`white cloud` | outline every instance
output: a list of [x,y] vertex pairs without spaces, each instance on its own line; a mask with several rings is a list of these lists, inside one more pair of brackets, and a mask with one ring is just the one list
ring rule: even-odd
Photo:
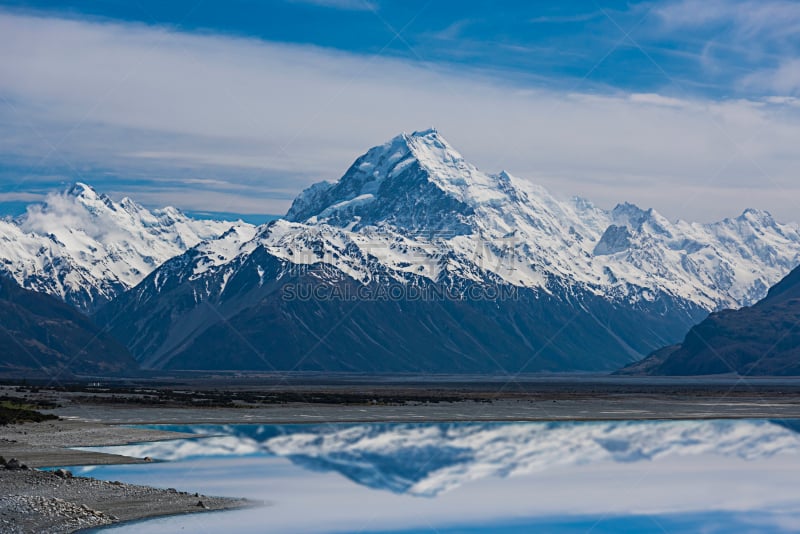
[[713,24],[729,24],[732,32],[742,39],[749,39],[757,37],[778,41],[786,37],[795,35],[800,29],[800,4],[794,1],[784,0],[682,0],[668,3],[656,9],[656,12],[669,27],[701,27]]
[[141,204],[155,207],[172,206],[178,207],[182,210],[213,213],[220,212],[257,215],[274,214],[283,214],[286,210],[287,200],[271,198],[262,193],[254,196],[246,191],[235,191],[201,190],[191,187],[183,188],[165,187],[156,189],[129,189],[121,190],[111,189],[106,192],[111,198],[118,199],[129,196]]
[[[90,181],[97,168],[117,176],[148,178],[151,196],[186,209],[235,211],[239,205],[274,213],[289,207],[289,194],[319,179],[337,179],[359,154],[399,133],[435,125],[468,159],[487,171],[506,170],[536,181],[563,195],[579,194],[607,207],[625,199],[655,208],[670,216],[706,220],[732,215],[751,205],[771,210],[781,219],[796,218],[795,184],[800,161],[795,142],[800,136],[800,111],[792,103],[688,100],[658,94],[618,95],[563,94],[534,88],[487,75],[382,57],[365,57],[306,46],[288,45],[225,36],[185,34],[163,28],[34,17],[0,12],[0,156],[34,172],[40,164],[49,174],[53,165],[64,167],[68,179]],[[110,187],[147,203],[139,187]],[[196,180],[189,190],[174,188],[188,179]],[[214,180],[239,184],[230,188],[200,180]]]
[[[787,59],[774,68],[759,70],[743,78],[742,83],[745,87],[754,88],[761,90],[769,90],[781,95],[796,95],[800,94],[800,59]],[[773,98],[771,102],[776,102]]]
[[662,95],[650,93],[636,93],[629,96],[631,102],[660,106],[681,108],[690,105],[687,101],[676,98],[666,97]]
[[31,193],[23,192],[15,193],[0,193],[0,202],[28,202],[33,203],[42,201],[46,196],[43,194]]
[[22,230],[27,233],[37,233],[41,235],[48,235],[53,231],[54,221],[58,221],[56,226],[81,230],[94,239],[100,240],[119,226],[104,211],[94,216],[87,211],[84,206],[80,205],[66,195],[58,193],[51,193],[46,196],[46,210],[43,205],[35,204],[28,207],[26,216],[21,226]]

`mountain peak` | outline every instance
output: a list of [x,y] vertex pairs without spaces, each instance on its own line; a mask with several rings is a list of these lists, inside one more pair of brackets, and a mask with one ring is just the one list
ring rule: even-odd
[[429,138],[434,137],[441,137],[438,131],[435,127],[431,127],[424,130],[415,131],[410,134],[403,133],[402,135],[408,137],[424,138],[427,137]]
[[64,209],[63,202],[64,199],[75,199],[69,204],[73,204],[74,208],[79,209],[87,210],[91,213],[96,214],[103,212],[117,210],[117,205],[106,195],[99,192],[91,186],[82,182],[76,182],[60,195],[48,195],[44,203],[45,210],[53,210],[60,211]]
[[768,225],[774,223],[774,220],[771,214],[765,210],[750,208],[746,208],[743,213],[736,219],[740,221],[746,221],[760,224],[762,225],[766,224]]
[[372,148],[358,160],[365,158],[367,162],[373,163],[377,160],[382,160],[390,164],[395,164],[408,158],[414,159],[424,166],[428,163],[433,168],[444,162],[463,161],[463,158],[438,131],[436,128],[432,127],[424,130],[415,131],[409,134],[404,132],[396,136],[386,143]]
[[646,220],[651,212],[651,210],[645,210],[629,202],[625,202],[616,205],[611,212],[612,217],[617,221],[634,228],[638,227],[644,220]]
[[452,234],[469,233],[467,217],[473,215],[478,207],[485,204],[508,203],[513,195],[511,179],[507,174],[489,176],[468,163],[434,128],[402,134],[383,144],[372,148],[358,158],[339,181],[332,184],[318,183],[303,192],[295,201],[287,214],[287,219],[294,222],[323,223],[354,229],[369,225],[379,226],[388,224],[414,231],[446,231]]
[[53,295],[86,311],[93,310],[121,292],[134,286],[160,264],[204,240],[216,237],[234,224],[229,222],[196,220],[187,217],[173,207],[150,211],[127,197],[118,203],[84,183],[78,182],[60,191],[49,193],[42,202],[29,205],[25,213],[3,225],[0,237],[9,237],[0,241],[0,256],[5,260],[0,270],[14,279],[20,286]]
[[66,190],[65,194],[72,197],[81,198],[91,199],[93,200],[99,198],[100,196],[94,188],[89,185],[82,182],[75,182]]
[[462,156],[439,133],[434,127],[427,130],[417,131],[409,135],[403,133],[403,137],[410,152],[422,165],[429,167],[429,170],[434,170],[442,165],[442,163],[451,164],[464,161]]
[[412,135],[420,137],[424,136],[433,135],[438,135],[438,129],[433,126],[425,130],[415,131]]

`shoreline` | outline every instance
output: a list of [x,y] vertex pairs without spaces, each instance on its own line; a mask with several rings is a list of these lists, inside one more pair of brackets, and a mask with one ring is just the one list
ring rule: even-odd
[[105,481],[86,477],[70,476],[62,477],[52,471],[28,470],[6,470],[0,470],[0,487],[3,491],[0,497],[0,508],[2,515],[0,521],[0,531],[8,533],[72,533],[124,523],[166,516],[238,509],[259,505],[248,500],[211,496],[172,489],[163,489],[114,481]]
[[131,428],[94,422],[60,420],[54,421],[24,423],[1,427],[0,454],[7,462],[13,458],[28,468],[13,469],[0,465],[0,531],[11,533],[63,533],[80,532],[130,521],[137,521],[171,515],[229,510],[261,505],[245,499],[209,496],[196,493],[74,476],[67,470],[41,470],[36,468],[66,467],[82,465],[147,464],[149,460],[99,452],[73,450],[65,447],[119,445],[147,441],[158,441],[190,436],[181,433]]
[[[124,426],[68,419],[33,423],[12,424],[2,427],[2,438],[0,438],[0,455],[6,459],[15,458],[32,468],[47,467],[63,467],[89,465],[136,464],[148,463],[143,459],[99,452],[76,450],[72,447],[84,447],[122,445],[146,441],[159,441],[188,437],[187,434],[157,430],[140,429]],[[49,412],[58,412],[57,408]]]
[[45,411],[68,420],[119,425],[158,425],[259,423],[264,424],[385,422],[534,421],[575,421],[738,418],[800,419],[800,381],[724,383],[716,382],[680,381],[652,383],[625,380],[603,381],[575,380],[554,382],[550,380],[519,383],[478,382],[378,384],[276,384],[249,379],[204,378],[193,380],[169,381],[146,384],[75,384],[65,387],[0,385],[0,394],[30,403],[57,407]]

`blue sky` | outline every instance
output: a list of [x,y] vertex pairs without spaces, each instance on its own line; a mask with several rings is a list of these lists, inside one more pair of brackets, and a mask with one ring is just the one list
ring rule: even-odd
[[[100,2],[88,0],[81,2],[12,2],[8,4],[54,12],[64,16],[83,18],[90,17],[173,27],[181,31],[222,33],[287,43],[308,44],[362,54],[398,57],[415,61],[444,62],[476,68],[505,71],[502,75],[559,87],[576,83],[595,67],[588,84],[642,90],[660,90],[666,83],[658,64],[678,74],[679,81],[699,90],[726,93],[731,89],[716,76],[705,76],[695,56],[702,54],[705,43],[700,38],[692,42],[692,31],[661,35],[657,46],[649,47],[650,58],[642,54],[632,42],[617,43],[629,30],[633,39],[652,42],[649,35],[659,15],[647,4],[628,6],[629,2],[522,2],[406,1],[382,2],[362,0],[302,1],[270,1],[236,0],[224,2],[173,1],[167,2]],[[601,64],[597,66],[599,50],[613,51]]]
[[783,220],[796,220],[798,151],[800,72],[800,3],[785,1],[672,0],[656,2],[542,2],[327,0],[85,1],[0,1],[0,112],[0,208],[10,212],[64,183],[82,180],[114,196],[128,195],[150,206],[169,204],[191,211],[253,214],[282,213],[297,192],[314,181],[338,178],[357,155],[399,133],[434,126],[470,160],[486,171],[506,170],[551,188],[556,194],[586,196],[605,208],[625,200],[656,208],[668,217],[708,220],[735,215],[747,206],[767,209]]

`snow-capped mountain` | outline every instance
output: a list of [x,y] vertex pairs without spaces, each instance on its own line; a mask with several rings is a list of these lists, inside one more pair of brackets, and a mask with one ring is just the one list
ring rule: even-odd
[[800,227],[776,222],[768,213],[749,209],[739,217],[712,224],[671,222],[656,212],[624,203],[607,212],[582,199],[559,200],[543,189],[503,172],[491,176],[471,165],[434,130],[401,135],[359,157],[338,182],[314,184],[295,200],[285,219],[206,242],[166,264],[101,316],[149,367],[327,369],[385,371],[477,371],[609,369],[677,339],[712,309],[747,305],[763,297],[768,287],[800,262]]
[[[647,299],[650,292],[660,290],[710,309],[748,305],[763,297],[769,287],[800,262],[800,226],[779,224],[766,211],[748,210],[737,218],[706,225],[678,221],[671,222],[653,210],[643,210],[629,203],[621,204],[609,212],[595,208],[589,201],[578,198],[562,203],[544,189],[503,172],[489,176],[468,163],[434,130],[399,136],[363,155],[337,184],[318,183],[299,196],[288,213],[286,219],[311,225],[315,230],[328,225],[362,235],[371,227],[413,238],[411,253],[392,253],[380,259],[397,269],[397,263],[411,264],[398,270],[420,272],[419,266],[432,263],[429,257],[418,258],[425,249],[437,257],[444,252],[462,256],[513,285],[548,289],[548,281],[558,279],[581,285],[597,294],[628,300]],[[449,262],[426,274],[435,279],[442,271],[459,268]],[[387,246],[380,238],[373,245],[378,248]],[[426,248],[432,240],[436,247]]]
[[136,284],[165,261],[182,253],[204,240],[218,237],[231,227],[231,222],[194,220],[172,207],[150,211],[128,198],[115,202],[83,183],[77,183],[65,191],[48,195],[43,203],[29,206],[26,213],[15,219],[0,220],[0,269],[26,288],[55,296],[85,312],[93,310]]
[[753,461],[779,454],[797,454],[800,450],[800,435],[790,427],[769,421],[714,420],[709,421],[611,422],[585,423],[507,423],[303,425],[278,426],[242,425],[219,427],[185,427],[183,431],[218,434],[210,437],[101,448],[105,452],[171,461],[194,457],[263,454],[284,457],[299,465],[318,471],[334,471],[359,484],[372,488],[420,497],[431,497],[489,477],[510,477],[533,474],[560,467],[608,462],[624,463],[653,461],[668,457],[716,455]]

